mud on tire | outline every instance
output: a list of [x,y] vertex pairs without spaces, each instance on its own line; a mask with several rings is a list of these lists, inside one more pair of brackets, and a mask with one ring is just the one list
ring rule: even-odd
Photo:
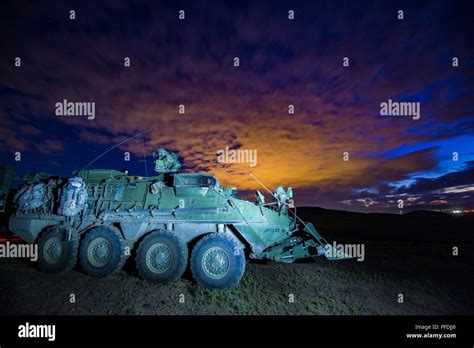
[[188,257],[188,251],[187,244],[172,231],[160,230],[149,233],[140,243],[136,255],[136,264],[139,275],[145,280],[154,283],[167,283],[175,281],[179,279],[186,269]]
[[96,227],[86,234],[80,246],[80,261],[82,269],[89,275],[93,277],[100,278],[110,275],[120,270],[123,266],[128,256],[125,249],[126,245],[119,232],[111,228],[105,227]]
[[77,262],[79,242],[77,235],[73,234],[70,241],[67,240],[68,237],[67,230],[61,228],[56,226],[48,227],[41,235],[38,240],[38,259],[37,266],[42,272],[50,274],[58,274],[67,272],[73,269]]
[[222,233],[212,233],[202,238],[194,247],[191,257],[191,271],[194,278],[199,284],[207,288],[224,289],[229,289],[235,287],[240,281],[245,271],[245,255],[241,245],[233,236]]

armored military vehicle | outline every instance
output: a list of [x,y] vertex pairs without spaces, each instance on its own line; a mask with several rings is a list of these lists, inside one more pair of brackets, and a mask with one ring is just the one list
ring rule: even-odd
[[257,190],[255,202],[238,198],[237,189],[222,187],[216,177],[208,174],[179,173],[180,163],[177,155],[162,148],[154,153],[156,175],[149,177],[134,176],[122,171],[106,169],[92,169],[76,171],[71,178],[63,178],[42,173],[30,176],[25,184],[19,188],[14,198],[14,211],[9,220],[9,229],[27,242],[39,244],[38,267],[46,273],[62,273],[70,270],[79,262],[84,272],[93,277],[105,277],[121,269],[129,256],[134,255],[138,274],[149,282],[167,283],[179,279],[189,264],[192,275],[199,284],[208,288],[228,289],[236,286],[243,276],[247,259],[267,259],[279,262],[290,263],[296,260],[324,255],[329,245],[312,224],[299,219],[292,204],[292,190],[278,186],[272,194],[272,202],[266,203],[263,194]]

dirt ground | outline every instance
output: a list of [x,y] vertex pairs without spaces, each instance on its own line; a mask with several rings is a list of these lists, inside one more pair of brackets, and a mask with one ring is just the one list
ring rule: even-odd
[[[182,280],[169,285],[148,284],[134,274],[133,260],[129,260],[124,270],[104,279],[94,279],[77,270],[64,275],[47,275],[39,272],[27,261],[20,259],[0,259],[0,314],[8,314],[125,315],[205,315],[210,314],[233,315],[296,315],[301,314],[344,315],[400,314],[405,315],[474,314],[473,257],[464,253],[453,257],[450,244],[444,243],[419,244],[411,242],[372,242],[365,245],[366,260],[360,263],[355,260],[329,261],[323,257],[313,261],[288,264],[248,262],[243,280],[238,288],[228,291],[220,291],[201,288],[191,280],[188,272]],[[459,250],[474,250],[472,243]],[[403,303],[399,303],[399,294],[403,294]]]

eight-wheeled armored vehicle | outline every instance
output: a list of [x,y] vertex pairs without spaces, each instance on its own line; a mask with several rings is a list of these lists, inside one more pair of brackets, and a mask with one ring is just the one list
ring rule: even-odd
[[47,273],[61,273],[71,270],[79,260],[82,269],[92,277],[105,277],[121,269],[128,257],[134,255],[139,275],[147,281],[165,283],[179,279],[188,265],[195,280],[204,287],[228,289],[237,285],[243,276],[247,259],[265,259],[288,263],[301,259],[324,255],[329,245],[312,224],[298,219],[292,203],[292,191],[278,186],[273,194],[272,202],[266,203],[263,195],[257,190],[255,202],[239,198],[235,189],[222,187],[217,178],[209,174],[179,173],[180,163],[176,154],[162,148],[154,153],[156,176],[144,177],[130,175],[126,172],[108,169],[92,169],[75,172],[69,179],[42,173],[28,176],[26,181],[17,191],[14,198],[14,208],[9,220],[9,229],[27,242],[38,244],[38,268]]

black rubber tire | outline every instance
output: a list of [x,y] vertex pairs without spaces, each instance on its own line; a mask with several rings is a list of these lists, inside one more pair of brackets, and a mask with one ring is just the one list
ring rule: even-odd
[[[121,236],[119,232],[112,228],[102,227],[97,227],[88,232],[81,243],[80,250],[80,255],[79,257],[82,269],[90,276],[97,278],[101,278],[106,277],[120,270],[124,265],[128,257],[126,250],[126,243]],[[90,244],[98,238],[105,238],[111,245],[112,252],[110,258],[106,264],[101,267],[94,266],[88,258],[87,252]]]
[[[67,242],[67,231],[57,226],[49,227],[42,233],[38,239],[38,256],[37,265],[40,271],[49,274],[58,274],[65,273],[72,270],[77,263],[79,240],[76,234],[73,234],[71,240]],[[61,256],[56,263],[50,263],[45,256],[45,244],[53,238],[58,238],[62,244],[62,251]]]
[[[200,285],[208,288],[221,289],[230,289],[238,285],[244,274],[246,261],[244,252],[240,243],[233,236],[222,233],[211,233],[199,240],[193,249],[191,257],[191,271],[194,278]],[[215,247],[223,249],[227,254],[229,262],[229,268],[225,275],[221,278],[215,279],[207,275],[202,266],[203,257],[208,250]]]
[[[188,256],[188,248],[186,242],[180,238],[177,234],[171,231],[163,230],[159,230],[150,233],[140,242],[136,256],[136,265],[139,275],[145,280],[152,283],[159,283],[166,284],[180,279],[184,272],[187,266]],[[171,261],[167,269],[161,273],[154,271],[147,265],[146,258],[148,252],[156,243],[161,243],[167,246],[171,254]]]

